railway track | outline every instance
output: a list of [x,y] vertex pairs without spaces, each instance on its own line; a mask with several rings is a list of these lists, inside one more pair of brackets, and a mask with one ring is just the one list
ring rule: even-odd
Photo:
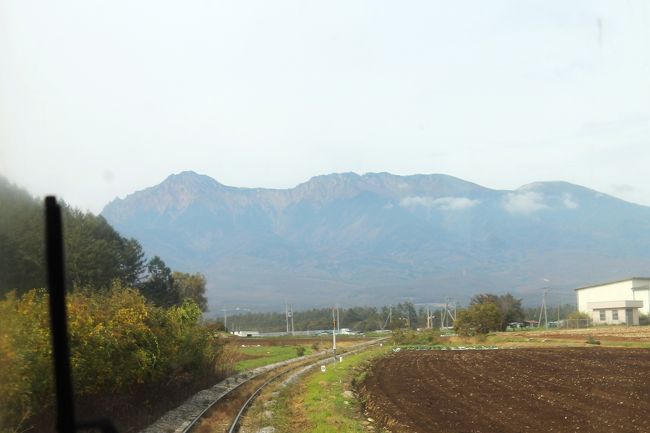
[[[238,432],[241,421],[259,394],[268,386],[284,377],[283,385],[287,385],[312,369],[335,361],[330,351],[320,353],[303,357],[266,366],[232,376],[208,389],[201,391],[189,399],[182,405],[166,414],[153,424],[140,432],[143,433],[155,433],[159,432],[188,433],[194,432],[204,419],[223,408],[221,415],[226,426],[219,431]],[[350,347],[345,352],[339,351],[338,355],[349,355],[366,349],[381,342],[386,339],[378,339]]]

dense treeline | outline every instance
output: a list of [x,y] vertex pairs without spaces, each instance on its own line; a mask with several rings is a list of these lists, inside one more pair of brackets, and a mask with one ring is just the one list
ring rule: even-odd
[[[561,304],[554,304],[549,303],[547,306],[547,318],[549,322],[571,318],[574,313],[576,313],[576,304],[571,304],[567,303]],[[540,317],[540,307],[529,307],[527,308],[523,308],[524,315],[528,321],[528,319],[537,321]],[[544,321],[544,317],[542,317],[542,322]]]
[[[116,284],[103,292],[78,290],[68,295],[69,328],[74,387],[82,408],[101,411],[98,415],[120,419],[119,410],[141,393],[151,402],[161,398],[150,390],[180,392],[188,388],[199,389],[214,383],[220,373],[215,362],[221,346],[212,329],[201,321],[202,312],[198,305],[189,299],[181,305],[165,308],[155,306],[137,291]],[[0,316],[3,324],[0,336],[0,431],[25,431],[34,428],[40,432],[51,426],[37,424],[47,417],[53,405],[53,381],[47,292],[42,289],[33,289],[20,296],[12,292],[0,301]],[[142,402],[130,402],[142,406]]]
[[[412,302],[404,302],[396,305],[379,307],[356,307],[339,309],[340,328],[347,328],[359,332],[363,332],[380,329],[415,328],[426,326],[426,313],[423,307],[417,308]],[[228,329],[233,330],[257,330],[261,332],[277,332],[286,331],[286,324],[285,313],[271,312],[267,313],[251,313],[235,315],[228,318]],[[321,330],[333,329],[333,316],[331,307],[293,312],[294,329],[298,331]]]
[[[123,431],[153,420],[149,418],[166,410],[193,392],[211,385],[223,373],[215,360],[222,345],[215,337],[215,332],[201,317],[207,306],[204,275],[173,272],[157,255],[147,261],[141,246],[136,240],[124,238],[111,227],[103,217],[79,211],[63,203],[62,212],[68,294],[68,308],[72,371],[81,416],[110,416],[121,424]],[[0,431],[52,431],[53,384],[48,298],[45,286],[44,233],[44,211],[42,202],[0,176],[0,403]]]
[[[286,330],[285,313],[269,312],[267,313],[251,313],[235,315],[228,318],[228,329],[233,330],[257,330],[261,332],[280,332]],[[340,326],[362,331],[369,329],[378,329],[381,325],[381,318],[376,308],[370,307],[358,307],[349,309],[340,309],[339,314],[341,322]],[[318,330],[331,329],[333,325],[332,309],[323,308],[293,312],[294,330]]]
[[[76,210],[63,203],[63,218],[65,239],[66,267],[69,287],[93,287],[98,289],[109,288],[115,278],[126,285],[134,285],[141,276],[144,255],[137,241],[121,237],[102,217]],[[4,179],[0,178],[0,263],[0,293],[7,293],[11,290],[23,293],[33,288],[45,286],[44,238],[44,210],[41,202],[33,198],[26,192],[10,184]]]
[[[427,324],[427,311],[425,306],[417,306],[409,301],[392,306],[343,308],[339,309],[340,327],[359,332],[364,332],[381,329],[415,328],[425,328]],[[505,330],[509,322],[518,322],[524,320],[537,320],[540,308],[523,308],[521,300],[508,293],[504,295],[480,294],[473,296],[468,309],[458,309],[458,314],[465,326],[496,330]],[[228,330],[250,330],[264,332],[279,332],[286,331],[285,313],[280,312],[238,314],[228,317]],[[332,308],[322,308],[294,312],[294,329],[298,331],[321,330],[331,329],[333,325]],[[575,310],[575,305],[566,304],[547,311],[549,321],[557,319],[558,310],[562,319]],[[441,308],[431,307],[429,312],[432,316],[431,327],[441,327]],[[447,316],[445,326],[453,325],[451,318]],[[486,317],[487,322],[481,322]],[[479,320],[474,313],[478,313]]]
[[[170,270],[160,257],[153,257],[147,262],[142,248],[137,240],[124,238],[102,217],[82,212],[63,203],[62,207],[63,215],[67,284],[70,289],[92,288],[99,291],[108,289],[117,280],[122,286],[138,288],[149,300],[159,306],[181,305],[184,298],[192,299],[205,311],[207,304],[205,297],[205,278],[200,274],[187,274]],[[0,297],[12,291],[22,294],[33,288],[45,287],[44,234],[44,210],[42,202],[33,198],[25,191],[11,184],[0,176]]]

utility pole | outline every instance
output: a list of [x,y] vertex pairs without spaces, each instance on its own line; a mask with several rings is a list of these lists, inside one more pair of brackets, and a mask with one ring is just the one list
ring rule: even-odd
[[545,326],[547,329],[548,325],[547,313],[546,298],[548,290],[545,288],[543,292],[543,300],[542,305],[540,309],[539,321],[538,321],[540,326],[541,326],[542,316],[543,314],[544,318]]
[[[457,306],[457,302],[448,297],[445,300],[444,310],[441,316],[441,327],[445,327],[447,324],[450,318],[452,322],[456,320]],[[450,304],[451,300],[453,303],[453,310]]]
[[426,328],[429,329],[431,328],[431,319],[430,308],[427,304],[426,313]]
[[289,335],[289,334],[293,335],[294,333],[294,325],[293,316],[292,305],[290,304],[285,303],[285,308],[286,330],[286,334]]
[[241,311],[245,311],[250,312],[251,310],[247,308],[243,308],[238,307],[229,309],[225,308],[220,310],[223,311],[224,315],[224,328],[226,331],[228,330],[227,325],[227,312],[230,311],[238,312]]
[[333,329],[333,354],[335,361],[336,359],[336,339],[337,321],[337,317],[335,313],[334,309],[332,309]]
[[431,308],[428,304],[427,307],[427,329],[432,329],[433,327],[433,320],[435,317],[434,313],[433,315],[431,309]]
[[392,317],[392,306],[393,305],[389,306],[389,311],[386,320],[383,325],[382,330],[385,330],[389,322],[391,322]]
[[336,315],[337,331],[340,335],[340,322],[339,311],[339,307],[337,303],[336,310]]

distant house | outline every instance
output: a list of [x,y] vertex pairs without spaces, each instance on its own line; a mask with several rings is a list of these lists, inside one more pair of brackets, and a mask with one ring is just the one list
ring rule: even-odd
[[628,279],[593,285],[576,289],[578,310],[589,315],[594,324],[616,324],[639,325],[639,313],[650,314],[650,277],[633,277]]
[[236,335],[242,337],[259,337],[260,335],[259,331],[247,331],[245,330],[243,331],[239,330],[241,331],[236,331],[230,332],[234,335]]

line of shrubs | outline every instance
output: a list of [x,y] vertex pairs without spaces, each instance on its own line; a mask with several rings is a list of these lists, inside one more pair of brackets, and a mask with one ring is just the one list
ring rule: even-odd
[[[112,402],[128,401],[145,390],[160,392],[166,388],[201,386],[217,380],[221,374],[216,367],[216,360],[222,345],[211,328],[202,322],[202,310],[194,301],[186,300],[181,305],[167,308],[157,307],[145,299],[138,290],[122,287],[116,282],[111,289],[100,292],[89,290],[76,290],[68,296],[68,307],[71,359],[76,396],[82,402],[101,400],[105,410],[108,396],[113,396]],[[51,414],[54,403],[51,342],[47,292],[42,289],[33,289],[20,296],[10,292],[0,303],[0,432],[26,431],[43,423],[43,414]],[[165,399],[156,395],[146,396],[147,400]],[[102,413],[110,417],[112,413]]]

